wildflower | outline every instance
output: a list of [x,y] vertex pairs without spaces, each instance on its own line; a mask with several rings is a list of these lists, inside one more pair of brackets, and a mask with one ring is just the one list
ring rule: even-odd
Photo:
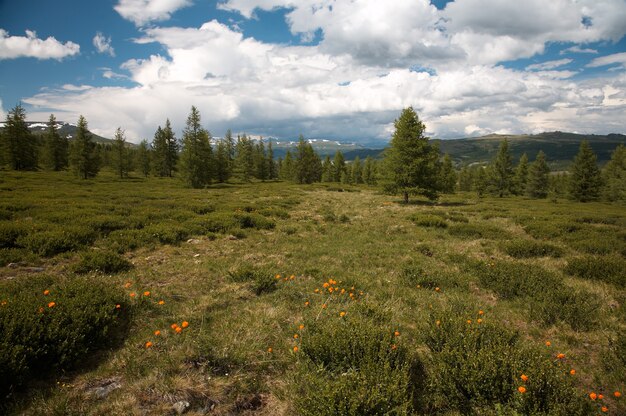
[[6,299],[5,301],[4,299],[0,304],[1,306],[5,306],[7,303]]
[[174,323],[171,325],[171,327],[173,330],[177,330],[175,329],[178,328],[178,324]]
[[392,344],[391,346],[391,350],[396,350],[397,348],[396,344]]
[[320,292],[319,288],[317,288],[313,291],[316,293],[319,293]]
[[569,373],[571,374],[569,375],[574,375],[576,374],[576,370],[575,369],[571,369]]
[[116,304],[115,307],[117,309],[121,309],[121,305],[120,304]]
[[160,330],[156,330],[155,332],[154,330],[154,334],[155,336],[159,336],[161,335],[161,331]]
[[180,327],[176,327],[175,330],[175,332],[180,334],[182,332],[182,328]]
[[149,297],[151,293],[149,292],[151,291],[146,291],[142,294],[146,297]]
[[322,306],[322,309],[326,309],[327,307],[326,303],[325,305],[324,303]]
[[137,295],[135,294],[137,293],[133,292],[128,295],[132,298],[133,298]]
[[545,344],[548,348],[549,347],[551,346],[551,342],[550,341],[546,341]]
[[280,279],[281,277],[281,275],[280,274],[276,274],[275,277],[276,279]]
[[165,304],[164,300],[159,300],[158,303],[160,305],[164,305]]
[[131,282],[126,282],[124,286],[125,288],[129,288],[132,284]]
[[565,358],[565,354],[561,353],[560,353],[555,357],[558,359],[563,359]]
[[526,392],[526,388],[524,386],[520,386],[519,385],[518,390],[521,394],[524,394]]
[[307,300],[304,305],[306,306],[304,307],[308,307],[310,304],[311,303]]
[[151,348],[153,345],[153,343],[149,341],[147,343],[146,341],[145,348]]
[[521,380],[525,382],[528,380],[528,376],[527,376],[524,374],[523,373],[520,377]]
[[435,289],[433,289],[437,292],[440,292],[440,288],[439,287],[435,287]]
[[398,337],[399,335],[400,337],[400,332],[396,330],[394,333],[394,336]]
[[342,287],[341,292],[342,295],[345,294],[346,290],[343,288]]
[[347,314],[346,313],[345,311],[341,311],[339,315],[341,316],[339,317],[343,317]]
[[51,308],[52,308],[57,304],[54,302],[50,302],[49,304],[48,302],[48,307]]
[[419,283],[416,287],[419,289],[420,287],[421,289],[421,285]]
[[42,307],[41,306],[38,310],[39,313],[43,313],[44,312],[44,308]]
[[480,324],[482,323],[482,319],[478,318],[480,319],[477,319],[477,323]]
[[591,392],[589,395],[590,399],[595,401],[597,398],[597,394],[595,392]]
[[602,406],[604,407],[601,407],[601,411],[604,413],[608,412],[608,408],[606,406]]
[[290,278],[290,280],[294,280],[295,279],[295,275],[291,275]]
[[298,348],[299,347],[295,346],[294,345],[293,350],[294,353],[298,352]]
[[479,310],[478,313],[479,315],[483,315],[484,314],[483,310]]
[[272,347],[269,347],[267,350],[268,353],[272,353],[273,351]]
[[616,391],[613,393],[614,397],[619,398],[621,397],[621,393],[618,391]]
[[43,294],[47,296],[48,294],[49,296],[50,291],[46,289],[47,290],[44,290]]
[[598,394],[598,400],[603,400],[604,396],[602,394]]
[[440,322],[441,324],[440,320],[436,320],[436,322],[435,322],[437,326],[440,326]]
[[186,321],[183,321],[181,325],[182,328],[187,328],[189,325],[190,324]]
[[332,293],[334,289],[331,287],[329,287],[328,290],[329,293]]
[[300,324],[299,327],[300,330],[303,330],[305,326],[303,325],[305,324]]
[[472,321],[468,319],[467,322],[467,324],[471,324],[472,322]]
[[323,285],[324,288],[327,288],[331,285],[327,282],[325,282]]
[[294,340],[295,339],[298,339],[299,337],[299,336],[297,333],[293,335]]

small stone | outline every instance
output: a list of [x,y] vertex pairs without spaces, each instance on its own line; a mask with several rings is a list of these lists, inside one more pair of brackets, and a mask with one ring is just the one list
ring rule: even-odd
[[196,254],[195,253],[194,258],[196,258],[200,257],[200,254]]
[[107,397],[113,391],[122,387],[120,383],[116,381],[114,381],[94,389],[94,395],[99,399],[103,399]]
[[10,263],[6,266],[9,268],[14,269],[19,267],[18,263]]
[[180,415],[184,413],[189,409],[190,405],[191,404],[187,401],[180,401],[175,403],[172,407],[175,412]]
[[226,238],[229,240],[238,240],[238,238],[237,237],[233,235],[230,235]]
[[24,268],[24,271],[34,273],[38,273],[46,271],[44,267],[26,267],[28,268]]

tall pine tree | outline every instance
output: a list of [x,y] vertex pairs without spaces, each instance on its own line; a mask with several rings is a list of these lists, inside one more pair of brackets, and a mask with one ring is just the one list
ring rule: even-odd
[[570,171],[570,184],[569,188],[571,197],[578,201],[585,202],[599,199],[602,183],[602,179],[597,164],[597,158],[587,141],[582,141],[580,145],[578,154],[576,155]]
[[500,143],[499,150],[490,167],[489,172],[490,173],[488,190],[493,194],[503,197],[511,193],[513,188],[513,173],[514,175],[512,158],[509,149],[508,142],[506,139]]
[[180,158],[180,162],[181,166],[180,171],[183,181],[189,186],[195,188],[200,188],[210,184],[212,177],[213,158],[209,132],[200,125],[200,114],[196,107],[192,106],[187,120],[185,129],[183,130],[182,147]]
[[519,162],[515,170],[512,190],[515,195],[525,195],[528,179],[529,171],[528,158],[525,152],[520,158]]
[[152,168],[151,163],[152,157],[150,147],[146,139],[145,139],[140,142],[136,154],[136,165],[141,173],[147,178]]
[[119,126],[116,130],[112,146],[112,164],[114,169],[121,179],[128,177],[128,175],[132,167],[131,154],[127,146],[123,130]]
[[345,159],[341,151],[337,150],[334,156],[333,163],[333,182],[341,182],[342,174],[344,174],[346,169],[345,163]]
[[456,186],[457,179],[457,175],[454,169],[450,156],[446,153],[444,156],[443,161],[441,165],[441,170],[439,176],[440,182],[441,180],[440,188],[443,193],[447,193],[449,194],[454,193]]
[[2,140],[2,150],[5,162],[14,170],[33,170],[37,169],[38,160],[37,159],[37,143],[35,138],[30,132],[26,123],[26,112],[22,106],[19,104],[8,112],[3,131],[1,136]]
[[84,179],[95,177],[98,173],[100,169],[100,152],[96,144],[92,141],[92,136],[88,129],[88,125],[86,119],[81,115],[77,123],[76,136],[70,146],[70,154],[69,161],[72,168],[76,175]]
[[59,171],[68,167],[68,160],[69,142],[67,137],[61,137],[57,130],[57,123],[54,114],[51,114],[47,123],[46,130],[44,137],[44,163],[46,168],[55,171]]
[[390,143],[390,147],[386,149],[384,158],[385,164],[386,182],[385,189],[389,192],[402,195],[405,203],[409,202],[409,195],[422,195],[432,200],[438,198],[439,182],[437,176],[439,172],[439,149],[428,142],[428,138],[424,136],[425,126],[419,119],[413,108],[409,107],[403,110],[399,118],[394,121],[395,130]]
[[550,169],[546,161],[545,154],[541,151],[539,151],[534,162],[529,166],[528,180],[526,188],[526,194],[531,197],[536,198],[546,198],[549,190],[549,179]]
[[611,159],[604,168],[603,175],[604,181],[603,198],[609,201],[626,201],[626,147],[621,144],[611,153]]

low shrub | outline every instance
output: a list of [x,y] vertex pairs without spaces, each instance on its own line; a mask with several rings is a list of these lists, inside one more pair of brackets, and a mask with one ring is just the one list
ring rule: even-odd
[[502,244],[501,249],[511,257],[518,258],[549,257],[557,258],[563,256],[563,249],[555,245],[549,243],[531,240],[514,240]]
[[94,242],[97,236],[96,232],[89,228],[84,226],[68,226],[61,228],[54,227],[45,231],[32,231],[28,234],[18,238],[15,244],[28,249],[32,252],[41,256],[48,257],[61,253],[75,250],[82,247],[90,245]]
[[273,207],[269,207],[271,208],[265,208],[259,211],[259,215],[260,214],[267,217],[274,217],[282,219],[289,219],[290,215],[288,211],[284,209]]
[[26,249],[20,248],[0,248],[0,267],[6,266],[11,263],[28,262],[34,262],[37,260],[37,256],[33,253]]
[[302,335],[299,354],[301,354],[297,368],[295,403],[300,415],[364,415],[387,414],[401,415],[410,414],[414,407],[414,392],[421,384],[420,364],[398,340],[394,335],[392,328],[380,326],[370,319],[356,313],[344,318],[329,317],[307,323],[305,331]]
[[259,214],[253,213],[236,213],[235,218],[239,224],[240,228],[244,229],[248,228],[259,229],[267,230],[275,228],[276,223],[273,221]]
[[103,235],[106,235],[113,231],[123,229],[127,227],[128,225],[124,217],[112,215],[99,215],[90,217],[82,224],[94,230]]
[[[48,276],[38,276],[34,278],[25,278],[0,284],[0,290],[2,303],[0,309],[0,394],[4,397],[34,378],[40,379],[53,371],[76,368],[82,364],[82,359],[95,351],[111,345],[119,334],[118,330],[122,328],[124,319],[123,314],[127,307],[123,293],[100,281],[77,277],[70,280],[60,282]],[[43,294],[48,289],[49,295]]]
[[565,268],[566,273],[579,277],[592,280],[600,280],[621,287],[626,287],[626,260],[617,256],[599,256],[587,255],[580,257],[576,257],[569,260]]
[[141,247],[150,247],[156,240],[154,237],[142,229],[125,229],[111,232],[107,237],[107,245],[110,249],[119,253],[123,253],[137,249]]
[[239,224],[232,213],[226,212],[215,212],[202,217],[202,219],[194,219],[202,227],[203,233],[211,232],[216,233],[227,233],[234,229],[239,228]]
[[174,245],[186,239],[190,232],[184,227],[172,222],[168,222],[166,223],[159,223],[146,226],[142,231],[162,244],[169,244]]
[[408,218],[417,225],[423,227],[427,227],[444,228],[448,227],[448,223],[444,219],[439,216],[426,214],[413,214]]
[[569,221],[565,219],[557,219],[549,221],[533,220],[524,220],[521,224],[526,232],[533,237],[539,239],[549,239],[573,233],[582,229],[584,227],[579,223]]
[[19,238],[24,235],[29,231],[23,226],[14,222],[6,221],[2,221],[0,224],[0,249],[5,248],[11,248],[16,247],[16,243]]
[[466,224],[460,223],[451,225],[448,229],[449,234],[455,237],[465,239],[472,239],[481,238],[498,240],[496,239],[505,239],[509,238],[509,233],[496,226],[484,224]]
[[552,325],[561,322],[569,324],[574,331],[589,331],[595,328],[600,320],[602,309],[602,304],[596,295],[585,290],[566,287],[562,287],[560,290],[556,290],[549,294],[540,298],[530,300],[530,315],[545,325]]
[[598,235],[593,238],[572,241],[568,243],[572,248],[582,253],[596,255],[605,255],[626,250],[626,244],[618,239],[606,234],[604,235]]
[[269,271],[253,267],[249,265],[244,265],[236,270],[229,272],[229,277],[231,281],[239,283],[251,283],[251,289],[257,296],[266,293],[271,293],[277,289],[277,280],[273,274]]
[[134,266],[131,263],[119,255],[109,251],[94,250],[83,253],[79,262],[73,268],[74,272],[82,274],[88,273],[93,271],[108,274],[117,273],[129,270]]

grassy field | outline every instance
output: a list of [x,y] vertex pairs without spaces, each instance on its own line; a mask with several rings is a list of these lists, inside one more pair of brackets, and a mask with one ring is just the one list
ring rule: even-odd
[[[435,205],[421,200],[407,205],[375,189],[269,183],[216,185],[204,190],[183,189],[177,180],[155,178],[119,180],[106,173],[93,180],[77,180],[68,173],[3,173],[0,177],[0,315],[0,378],[19,377],[21,387],[4,384],[4,412],[26,414],[172,414],[175,403],[187,402],[186,414],[252,414],[275,415],[393,414],[490,415],[541,414],[626,414],[626,386],[626,209],[619,205],[510,198],[477,198],[474,193],[445,196]],[[59,364],[51,367],[43,357],[57,357]],[[46,342],[60,346],[52,352]]]

